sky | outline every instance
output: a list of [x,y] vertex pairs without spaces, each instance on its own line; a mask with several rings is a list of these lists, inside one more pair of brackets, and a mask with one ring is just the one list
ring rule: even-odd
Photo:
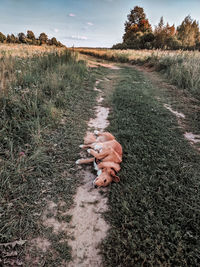
[[191,15],[192,19],[200,20],[200,0],[0,0],[1,13],[0,20],[0,31],[6,35],[12,33],[17,34],[21,32],[27,33],[27,30],[32,30],[35,34],[37,38],[41,32],[45,32],[49,38],[55,37],[64,44],[69,47],[73,46],[77,47],[110,47],[114,44],[121,42],[124,31],[124,24],[130,11],[137,5],[143,7],[149,21],[153,27],[158,24],[161,16],[163,16],[165,21],[176,26],[180,25],[183,20],[187,15]]

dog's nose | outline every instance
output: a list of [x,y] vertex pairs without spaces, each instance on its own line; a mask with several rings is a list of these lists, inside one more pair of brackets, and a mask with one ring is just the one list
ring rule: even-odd
[[98,186],[96,185],[93,186],[96,188],[98,188]]

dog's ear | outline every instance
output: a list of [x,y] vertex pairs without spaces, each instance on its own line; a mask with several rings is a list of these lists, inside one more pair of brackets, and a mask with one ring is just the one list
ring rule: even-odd
[[110,173],[114,182],[119,182],[120,180],[120,179],[117,175],[116,177],[115,171],[111,169]]
[[113,176],[113,181],[118,183],[120,180],[119,176],[115,176],[117,175]]

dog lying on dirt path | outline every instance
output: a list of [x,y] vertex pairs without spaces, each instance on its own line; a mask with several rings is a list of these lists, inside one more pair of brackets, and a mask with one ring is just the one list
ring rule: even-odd
[[111,183],[112,181],[119,182],[120,178],[116,175],[120,168],[120,164],[122,161],[122,148],[120,144],[116,141],[114,136],[107,132],[102,132],[96,131],[93,133],[88,133],[84,139],[84,144],[79,146],[84,149],[91,148],[86,151],[93,156],[92,158],[82,159],[77,160],[75,164],[86,164],[94,161],[94,166],[97,171],[97,177],[93,183],[95,187],[99,187],[103,186],[104,187]]

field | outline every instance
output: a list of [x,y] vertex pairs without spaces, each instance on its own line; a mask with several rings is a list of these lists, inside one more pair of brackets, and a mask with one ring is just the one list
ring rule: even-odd
[[[194,151],[183,137],[182,131],[177,123],[175,116],[165,109],[162,102],[170,101],[171,95],[170,91],[164,92],[162,88],[156,86],[142,73],[129,67],[125,67],[121,71],[116,85],[113,90],[113,94],[110,93],[107,101],[112,108],[110,119],[111,124],[108,130],[114,133],[122,145],[124,150],[122,169],[120,173],[121,183],[113,184],[109,194],[109,212],[105,215],[112,227],[107,238],[102,244],[102,248],[106,266],[198,266],[200,262],[199,225],[200,215],[199,208],[200,202],[199,193],[199,182],[200,174],[199,154]],[[172,100],[177,102],[176,109],[182,100],[179,95],[174,95]],[[158,96],[163,98],[159,101],[157,100]]]
[[[66,227],[72,219],[66,211],[73,208],[73,201],[76,190],[84,185],[81,171],[75,164],[80,152],[79,146],[83,141],[89,119],[94,117],[98,90],[102,90],[103,101],[99,104],[110,109],[109,120],[111,125],[106,129],[114,134],[123,147],[123,160],[120,173],[120,182],[111,184],[106,191],[92,188],[86,193],[92,195],[92,190],[99,190],[100,194],[108,199],[108,211],[98,215],[106,220],[110,227],[106,237],[99,246],[102,259],[101,266],[200,266],[200,210],[200,167],[199,144],[190,143],[184,137],[185,131],[199,134],[200,130],[199,54],[195,52],[158,52],[144,51],[78,50],[89,55],[79,55],[75,52],[64,49],[8,45],[0,47],[1,88],[0,97],[0,266],[72,266],[72,249],[69,244],[71,229]],[[165,104],[184,114],[185,118],[178,118],[165,108]],[[94,198],[94,202],[82,203],[80,207],[91,207],[98,204]],[[178,86],[173,86],[166,82],[166,77]],[[80,260],[80,266],[84,266],[85,254]],[[157,76],[156,69],[161,71],[165,76]],[[116,66],[103,59],[118,62]],[[93,229],[97,234],[101,231],[93,225]],[[81,218],[79,224],[72,227],[81,227]],[[91,57],[95,52],[98,59]]]
[[200,99],[200,80],[199,76],[200,70],[200,53],[197,51],[172,51],[150,50],[123,50],[101,49],[76,49],[81,53],[93,56],[99,58],[116,62],[136,64],[143,65],[150,67],[154,67],[158,71],[162,71],[171,82],[179,87],[192,92],[196,96]]
[[[79,181],[76,177],[76,171],[74,165],[86,128],[86,121],[89,117],[94,101],[95,93],[93,89],[94,79],[86,67],[85,63],[77,60],[76,56],[65,50],[54,50],[34,48],[14,47],[4,47],[0,61],[1,74],[0,117],[0,215],[0,252],[1,264],[17,265],[18,260],[28,256],[26,262],[33,261],[37,257],[37,264],[41,265],[43,260],[51,266],[52,261],[58,265],[63,258],[70,260],[69,248],[67,245],[66,236],[62,236],[63,244],[58,244],[61,240],[54,234],[52,229],[42,225],[42,217],[50,200],[59,203],[64,201],[65,207],[59,207],[63,209],[69,207],[72,202],[72,195]],[[42,251],[34,250],[33,241],[39,238],[53,243],[52,249],[41,258],[39,256]],[[60,214],[56,215],[60,221],[69,219]],[[89,98],[85,104],[85,97]],[[20,242],[15,243],[16,239]]]

